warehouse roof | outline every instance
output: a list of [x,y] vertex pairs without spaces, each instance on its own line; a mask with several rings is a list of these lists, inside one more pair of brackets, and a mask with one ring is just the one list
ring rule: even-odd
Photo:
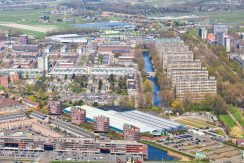
[[118,112],[114,110],[108,110],[106,111],[85,105],[80,107],[85,110],[86,110],[86,115],[88,119],[92,120],[97,116],[105,116],[109,118],[110,120],[110,127],[123,131],[123,125],[126,123],[135,126],[139,128],[141,132],[152,132],[156,130],[160,131],[165,130],[171,131],[175,130],[179,130],[185,128],[185,126],[179,123],[175,122],[155,116],[139,111],[135,110],[127,110],[123,112]]

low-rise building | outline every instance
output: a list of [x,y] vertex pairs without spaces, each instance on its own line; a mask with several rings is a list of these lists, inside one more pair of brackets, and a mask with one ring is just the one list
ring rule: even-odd
[[9,76],[3,76],[0,78],[0,82],[1,86],[8,88],[9,86]]
[[34,108],[36,108],[40,105],[38,103],[25,98],[23,98],[22,101],[22,103],[29,107]]

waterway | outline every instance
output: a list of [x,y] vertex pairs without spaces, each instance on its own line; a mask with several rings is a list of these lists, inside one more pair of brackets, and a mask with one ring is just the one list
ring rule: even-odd
[[168,154],[167,152],[159,149],[152,146],[148,145],[148,160],[151,161],[173,161],[178,160],[178,159],[169,155]]
[[[148,77],[148,79],[152,82],[153,86],[153,94],[154,106],[159,106],[160,102],[160,100],[158,94],[159,90],[159,86],[158,85],[155,77]],[[147,73],[154,72],[153,63],[152,65],[151,59],[149,53],[150,52],[145,51],[143,52],[144,66],[144,71]]]

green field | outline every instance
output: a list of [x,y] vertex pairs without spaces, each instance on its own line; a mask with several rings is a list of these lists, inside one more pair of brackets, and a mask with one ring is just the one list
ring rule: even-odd
[[236,124],[233,120],[229,115],[221,115],[219,116],[221,120],[224,124],[226,126],[230,128],[237,126],[236,125]]
[[216,20],[217,23],[223,23],[234,24],[238,24],[236,23],[240,24],[244,23],[244,10],[236,10],[238,11],[234,11],[212,12],[205,13],[202,15],[209,16],[211,20],[212,19]]
[[[18,24],[31,26],[43,28],[49,30],[47,29],[53,30],[55,29],[60,30],[69,29],[70,27],[71,26],[67,23],[63,22],[57,22],[56,19],[59,18],[64,18],[64,16],[62,15],[56,14],[56,15],[44,13],[44,11],[49,11],[47,10],[42,10],[39,9],[35,10],[1,10],[0,13],[0,24],[5,23],[15,23],[17,27],[9,27],[5,25],[0,25],[0,29],[2,30],[13,29],[20,31],[26,34],[31,35],[37,38],[41,38],[45,36],[45,32],[39,32],[35,30],[27,29],[22,29],[17,26]],[[37,21],[44,16],[49,16],[50,20],[50,22],[44,23],[45,22],[41,22]],[[66,15],[67,18],[71,17],[71,15]]]
[[229,109],[231,113],[235,118],[237,121],[238,119],[238,121],[244,128],[244,116],[240,109],[235,107],[230,107],[230,109]]

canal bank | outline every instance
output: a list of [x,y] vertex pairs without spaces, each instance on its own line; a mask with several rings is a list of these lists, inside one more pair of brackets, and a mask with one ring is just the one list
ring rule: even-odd
[[[160,102],[159,95],[158,97],[159,88],[156,78],[153,76],[149,76],[147,79],[151,81],[153,85],[153,102],[154,106],[159,106]],[[148,51],[144,51],[143,53],[144,67],[144,71],[148,74],[153,74],[154,72],[154,68],[151,60],[150,55]]]
[[[148,145],[148,151],[148,155],[153,154],[153,152],[149,151],[152,147],[157,149],[164,153],[164,155],[161,155],[161,162],[163,157],[163,161],[191,161],[195,158],[194,155],[189,154],[182,151],[179,151],[175,149],[168,146],[163,145],[159,145],[153,142],[148,141],[145,140],[141,141],[141,142]],[[164,159],[167,158],[174,158],[171,160]],[[158,160],[150,160],[149,158],[149,161],[160,161]],[[159,154],[161,153],[155,154],[160,157]],[[166,157],[167,154],[168,157]],[[147,157],[150,158],[152,157]],[[165,155],[165,158],[164,157]]]

